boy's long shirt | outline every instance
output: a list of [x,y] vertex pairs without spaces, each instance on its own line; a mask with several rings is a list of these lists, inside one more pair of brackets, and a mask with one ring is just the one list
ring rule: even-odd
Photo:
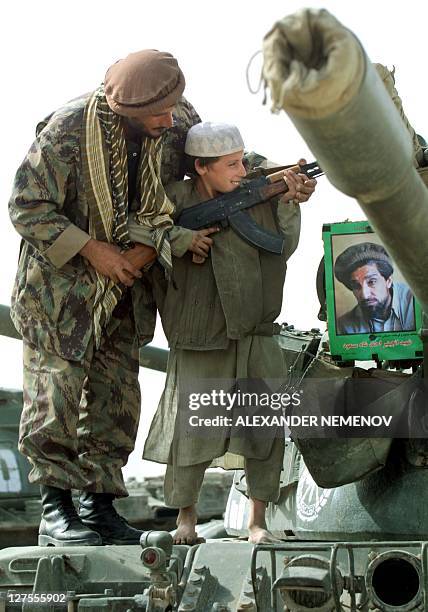
[[[165,333],[172,348],[195,350],[227,349],[229,342],[251,335],[271,336],[280,330],[275,322],[281,311],[287,260],[297,247],[300,231],[300,209],[298,205],[279,202],[275,200],[255,206],[249,212],[256,222],[265,228],[283,235],[285,239],[283,255],[277,255],[261,251],[246,243],[229,227],[211,235],[214,243],[209,256],[203,264],[192,263],[192,253],[187,250],[191,241],[191,231],[177,226],[172,230],[173,271],[171,280],[167,285],[161,271],[156,266],[152,271],[155,295]],[[176,207],[176,217],[185,208],[203,201],[196,187],[195,179],[172,183],[167,188],[168,196]],[[135,224],[130,224],[130,235],[133,240],[138,240],[138,229]]]

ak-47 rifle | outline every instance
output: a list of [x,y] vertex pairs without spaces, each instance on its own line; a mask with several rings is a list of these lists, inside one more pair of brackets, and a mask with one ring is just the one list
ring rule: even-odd
[[285,166],[268,169],[256,168],[251,174],[247,175],[245,184],[233,191],[190,207],[184,210],[175,221],[176,225],[190,229],[197,230],[217,225],[224,228],[229,226],[244,240],[256,248],[277,254],[282,254],[285,239],[259,225],[244,211],[275,196],[288,191],[288,186],[284,180],[284,171],[288,169],[298,173],[303,173],[311,179],[325,174],[316,162],[300,165]]

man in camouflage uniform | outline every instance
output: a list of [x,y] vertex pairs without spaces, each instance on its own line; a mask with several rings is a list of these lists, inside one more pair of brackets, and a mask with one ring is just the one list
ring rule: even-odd
[[[151,236],[160,262],[169,269],[169,234],[171,205],[163,192],[162,183],[182,178],[181,159],[187,129],[200,120],[192,106],[183,98],[184,76],[171,54],[150,50],[132,54],[110,67],[104,84],[96,91],[73,100],[38,125],[36,139],[16,175],[10,206],[11,220],[23,239],[11,308],[13,321],[24,340],[24,404],[21,422],[19,448],[31,462],[30,481],[40,483],[43,507],[39,544],[66,545],[139,542],[140,532],[130,527],[114,510],[113,498],[127,495],[121,470],[134,446],[140,410],[138,346],[151,341],[155,323],[155,310],[149,283],[140,270],[145,261],[145,246],[131,243],[127,229],[128,212],[133,214]],[[71,501],[71,489],[82,490],[78,515]],[[198,245],[199,235],[195,235],[194,246]]]

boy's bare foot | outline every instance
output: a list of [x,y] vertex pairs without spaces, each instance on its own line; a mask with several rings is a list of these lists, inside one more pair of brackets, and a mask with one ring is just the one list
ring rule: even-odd
[[198,536],[195,528],[197,523],[197,513],[194,505],[180,509],[177,519],[177,529],[173,537],[173,544],[179,544],[194,545],[206,541]]
[[249,528],[249,533],[248,542],[255,544],[269,544],[279,543],[282,541],[278,538],[277,538],[270,532],[266,529],[262,527],[256,526],[258,525],[254,525]]
[[248,541],[254,544],[263,544],[278,543],[282,541],[277,538],[267,530],[265,517],[266,509],[266,502],[254,498],[250,498],[250,515],[248,525],[249,536]]

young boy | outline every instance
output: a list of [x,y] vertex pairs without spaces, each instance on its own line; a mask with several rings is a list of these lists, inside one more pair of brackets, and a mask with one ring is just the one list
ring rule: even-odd
[[[281,234],[285,240],[284,253],[277,255],[259,250],[245,242],[229,227],[225,229],[211,228],[196,233],[176,226],[171,233],[173,260],[172,278],[166,289],[154,271],[153,283],[164,329],[171,349],[164,392],[152,424],[143,455],[145,459],[167,463],[165,482],[165,501],[168,506],[179,508],[175,543],[194,544],[197,540],[196,527],[197,517],[195,507],[205,471],[213,460],[228,452],[243,457],[251,509],[249,524],[249,540],[254,543],[274,541],[273,536],[266,530],[265,515],[266,503],[278,500],[280,474],[283,457],[283,439],[279,437],[249,439],[231,436],[229,430],[215,431],[212,438],[189,436],[181,427],[177,411],[179,390],[193,382],[208,379],[283,379],[285,375],[280,347],[272,335],[279,332],[275,319],[280,315],[287,260],[297,246],[300,228],[300,210],[296,201],[305,201],[313,193],[316,182],[287,170],[284,177],[290,189],[282,200],[260,204],[250,209],[249,213],[254,220],[268,230]],[[243,162],[244,144],[237,127],[225,124],[200,123],[192,127],[188,133],[185,148],[191,179],[175,183],[167,187],[168,196],[176,206],[176,218],[183,209],[236,189],[247,174]]]

